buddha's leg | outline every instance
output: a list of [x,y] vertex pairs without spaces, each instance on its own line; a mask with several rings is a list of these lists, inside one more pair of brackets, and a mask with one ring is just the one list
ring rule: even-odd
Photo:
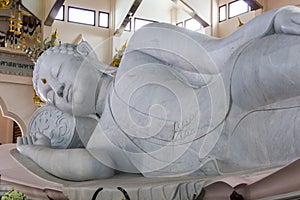
[[[228,139],[226,142],[226,146],[223,151],[217,154],[220,154],[219,159],[225,161],[220,164],[221,171],[225,173],[232,172],[242,171],[250,169],[261,170],[268,168],[282,166],[287,164],[298,158],[300,155],[300,150],[299,143],[300,137],[299,133],[300,129],[299,123],[300,117],[300,108],[296,104],[293,108],[293,104],[298,102],[300,98],[284,102],[283,102],[267,107],[241,115],[234,120],[234,118],[230,116],[227,122],[226,132]],[[280,108],[281,105],[290,104],[291,108]]]
[[252,42],[245,48],[241,52],[234,65],[232,70],[230,88],[231,86],[231,94],[233,103],[245,111],[250,111],[266,105],[271,104],[295,97],[300,96],[300,78],[299,80],[300,68],[299,54],[300,48],[300,37],[296,35],[275,34],[258,39]]

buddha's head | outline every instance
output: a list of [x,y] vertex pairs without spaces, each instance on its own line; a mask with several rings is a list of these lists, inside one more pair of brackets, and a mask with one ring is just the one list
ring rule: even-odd
[[56,107],[60,110],[78,116],[86,115],[96,113],[96,103],[99,90],[99,86],[98,85],[102,75],[111,69],[104,68],[107,67],[98,61],[90,46],[86,42],[82,42],[78,45],[70,44],[62,44],[49,49],[42,54],[37,61],[33,74],[33,85],[36,92],[42,100]]

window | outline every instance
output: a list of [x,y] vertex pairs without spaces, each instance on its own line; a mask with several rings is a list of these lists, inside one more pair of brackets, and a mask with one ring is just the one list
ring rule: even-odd
[[250,10],[248,4],[242,0],[237,0],[239,1],[236,1],[229,3],[229,18],[231,18],[247,12]]
[[136,31],[143,26],[148,24],[151,23],[155,22],[155,21],[143,19],[137,18],[135,18],[134,21],[134,31]]
[[95,24],[95,11],[93,10],[84,9],[80,8],[70,7],[69,5],[68,10],[68,21],[71,22],[83,24],[90,25],[94,26]]
[[198,21],[193,18],[191,18],[185,21],[185,28],[190,30],[195,31],[202,29],[203,27]]
[[227,17],[226,6],[227,5],[222,5],[224,6],[220,6],[219,9],[219,22],[225,21]]
[[64,21],[64,6],[63,4],[60,8],[60,9],[58,13],[55,18],[57,20]]
[[180,22],[176,24],[176,26],[183,27],[183,22]]
[[105,28],[109,28],[109,13],[99,11],[99,19],[98,26],[101,27]]

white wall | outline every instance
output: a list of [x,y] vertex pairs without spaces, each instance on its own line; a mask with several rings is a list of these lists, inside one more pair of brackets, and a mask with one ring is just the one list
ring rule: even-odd
[[184,22],[186,20],[191,18],[192,17],[183,10],[184,9],[178,8],[177,11],[177,23],[182,22]]
[[[202,1],[196,0],[185,0],[184,2],[194,9],[200,17],[204,20],[209,24],[211,24],[211,0],[200,0]],[[186,13],[183,9],[178,9],[177,20],[177,22],[180,22],[190,18],[192,17]]]
[[[198,31],[200,33],[210,35],[212,34],[212,26],[214,22],[211,14],[212,12],[212,6],[216,3],[214,2],[218,0],[204,0],[200,1],[196,0],[184,0],[185,3],[195,10],[198,15],[209,24],[209,26],[205,28]],[[176,23],[183,22],[186,20],[191,18],[191,16],[185,11],[182,8],[178,7],[177,6],[177,11],[176,18],[177,16]]]
[[185,2],[189,5],[197,12],[199,16],[205,20],[208,24],[211,24],[211,0],[200,0],[202,1],[196,0],[184,0],[184,2]]
[[[143,0],[133,17],[141,18],[155,21],[162,22],[171,23],[172,21],[172,16],[171,12],[175,5],[171,0]],[[126,5],[124,0],[116,0],[116,24],[119,24],[119,25],[115,27],[118,28],[120,24],[119,19],[120,21],[122,15],[122,21],[123,21],[131,6],[132,2],[130,1],[126,1]],[[113,46],[113,54],[115,54],[115,48],[119,49],[126,41],[128,41],[134,32],[134,20],[132,20],[132,32],[124,31],[121,36],[116,36],[114,37]],[[120,5],[124,6],[123,8],[119,8]],[[121,4],[120,1],[124,2]]]
[[[111,10],[111,0],[101,0],[101,2],[92,0],[84,0],[86,1],[78,0],[66,0],[64,4],[65,6],[65,20],[61,21],[55,20],[52,27],[45,26],[44,31],[44,38],[51,35],[57,28],[58,35],[62,43],[72,43],[77,40],[80,35],[81,34],[85,40],[89,42],[92,47],[94,48],[96,53],[101,61],[107,64],[111,63],[112,53],[112,40],[111,36],[113,32],[112,29],[102,28],[98,27],[98,11],[110,12],[110,18],[112,17]],[[72,6],[77,7],[84,8],[96,11],[96,25],[94,26],[85,25],[81,24],[71,23],[67,21],[68,17],[67,10],[68,10],[68,6]],[[48,13],[45,13],[45,17],[47,17]],[[110,22],[110,27],[112,24]]]
[[239,26],[238,17],[244,24],[246,23],[255,17],[261,14],[262,12],[262,10],[260,9],[256,11],[251,11],[247,13],[240,15],[219,23],[218,32],[217,37],[223,38],[229,35],[235,31],[239,28]]
[[148,19],[150,20],[162,22],[171,23],[171,11],[174,6],[175,8],[175,4],[170,0],[143,0],[140,6],[134,16],[135,17]]
[[[232,18],[218,23],[218,26],[215,35],[217,37],[223,38],[229,35],[235,31],[239,28],[239,25],[238,18],[245,24],[246,23],[255,17],[261,14],[263,11],[262,9],[258,9],[260,10],[252,11],[248,12]],[[218,7],[223,5],[226,4],[227,6],[227,18],[228,16],[228,3],[229,3],[235,0],[219,0],[219,2]],[[261,3],[264,7],[264,4],[265,0],[260,0],[259,3]]]
[[290,5],[296,5],[300,6],[300,0],[268,0],[267,3],[267,10],[271,10],[279,8],[283,6]]
[[[43,19],[44,12],[43,5],[43,1],[39,0],[21,0],[21,2],[24,6],[25,7],[32,12],[35,16],[41,20]],[[44,1],[48,4],[48,8],[51,9],[52,5],[54,4],[55,0],[46,0],[48,1]]]
[[[300,0],[258,0],[258,1],[263,7],[263,9],[260,9],[256,11],[252,11],[248,13],[238,16],[244,24],[245,23],[246,23],[255,17],[267,11],[279,8],[283,6],[290,5],[296,5],[300,6]],[[232,33],[233,32],[238,29],[238,21],[237,17],[235,17],[231,19],[227,19],[227,20],[220,23],[219,23],[216,36],[221,37],[225,37]],[[234,0],[219,0],[219,6],[226,4],[233,1]]]
[[30,120],[31,116],[36,109],[33,100],[34,95],[34,91],[32,85],[32,77],[18,76],[12,75],[0,74],[0,104],[3,116],[7,117],[14,120],[20,127],[23,134],[26,134],[27,126]]
[[125,0],[127,1],[121,0],[115,0],[115,30],[120,27],[121,24],[126,16],[132,5],[134,1],[135,0]]

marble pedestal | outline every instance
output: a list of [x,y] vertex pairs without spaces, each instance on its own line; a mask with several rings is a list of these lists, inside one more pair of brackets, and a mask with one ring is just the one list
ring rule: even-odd
[[[44,191],[48,188],[55,189],[57,193],[51,192],[46,193],[48,196],[53,195],[54,199],[86,200],[92,198],[96,190],[100,188],[104,189],[98,194],[97,199],[114,200],[123,198],[123,193],[118,188],[124,189],[128,194],[131,200],[136,199],[145,199],[149,200],[166,199],[192,199],[200,193],[204,185],[207,180],[199,177],[189,177],[163,178],[147,178],[137,174],[116,174],[113,178],[100,180],[77,182],[68,181],[57,178],[51,175],[43,170],[29,159],[21,154],[15,149],[11,149],[10,154],[15,160],[14,164],[20,166],[19,170],[25,171],[31,174],[31,178],[28,177],[28,185],[33,188],[37,187]],[[30,184],[34,178],[45,182],[48,186],[38,183],[35,185]],[[17,184],[19,177],[14,177]],[[21,178],[21,173],[18,173]],[[21,166],[18,162],[23,164]],[[3,176],[4,180],[5,176]]]
[[15,144],[6,144],[4,145],[0,145],[0,167],[1,181],[1,185],[8,185],[12,187],[16,190],[24,193],[31,199],[39,200],[40,199],[48,199],[47,195],[54,197],[60,197],[57,199],[63,199],[64,196],[62,192],[63,185],[59,183],[53,182],[35,175],[34,173],[29,170],[25,168],[17,161],[14,158],[10,153],[10,151],[16,151]]
[[[213,177],[203,177],[191,176],[171,178],[146,178],[140,175],[132,174],[119,174],[109,179],[90,181],[77,182],[67,181],[54,177],[43,170],[30,160],[22,155],[15,149],[15,145],[11,144],[7,145],[0,145],[0,172],[2,176],[2,183],[9,184],[15,187],[15,189],[24,193],[31,199],[48,199],[48,196],[56,200],[86,200],[91,199],[98,188],[104,188],[98,195],[96,199],[115,200],[122,199],[123,195],[118,188],[124,189],[128,194],[131,200],[155,200],[160,199],[191,200],[201,192],[202,188],[214,184],[224,183],[234,188],[236,186],[240,184],[251,184],[261,179],[278,170],[279,168],[256,172],[250,172],[246,174],[228,174],[223,176]],[[299,190],[294,192],[272,197],[268,197],[268,199],[280,199],[300,195]]]

